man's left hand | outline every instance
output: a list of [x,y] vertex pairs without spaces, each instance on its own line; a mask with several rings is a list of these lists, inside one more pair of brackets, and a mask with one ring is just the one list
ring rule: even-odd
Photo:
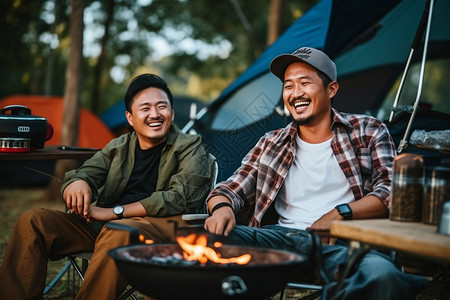
[[86,219],[90,223],[92,218],[93,219],[100,221],[109,221],[113,219],[114,212],[113,214],[112,208],[106,208],[98,207],[94,205],[91,205],[89,214]]
[[313,223],[310,227],[309,227],[305,229],[312,230],[317,234],[319,235],[323,244],[328,244],[332,245],[336,243],[336,238],[330,236],[330,227],[332,222],[336,220],[341,220],[343,219],[336,209],[334,209],[329,212],[325,214]]

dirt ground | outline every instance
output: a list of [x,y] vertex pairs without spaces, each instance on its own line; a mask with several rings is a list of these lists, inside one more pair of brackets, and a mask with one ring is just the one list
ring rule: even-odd
[[[0,265],[3,260],[3,255],[10,235],[17,218],[22,212],[30,208],[40,207],[58,209],[64,211],[65,207],[63,202],[57,202],[55,203],[42,201],[44,190],[43,188],[3,188],[0,189],[0,221],[0,252]],[[66,300],[73,299],[80,284],[81,283],[71,267],[54,286],[44,297],[44,299],[49,299]],[[450,293],[444,291],[445,289],[444,283],[440,283],[422,292],[415,300],[450,300]],[[65,259],[58,261],[53,261],[49,262],[48,267],[47,284],[57,275],[67,262]],[[284,300],[292,300],[301,299],[307,292],[292,289],[285,291]],[[134,294],[140,299],[146,298],[139,293]],[[270,299],[279,299],[279,295],[276,295]]]

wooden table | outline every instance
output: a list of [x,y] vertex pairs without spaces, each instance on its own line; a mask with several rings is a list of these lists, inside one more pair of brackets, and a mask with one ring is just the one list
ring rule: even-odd
[[10,153],[0,152],[0,160],[16,161],[33,160],[47,160],[70,159],[85,159],[89,158],[94,155],[97,149],[84,148],[80,148],[80,150],[62,150],[57,148],[60,146],[50,145],[45,147],[42,149],[37,149],[29,152],[21,153]]
[[442,262],[446,264],[450,264],[450,236],[439,234],[437,232],[437,226],[414,222],[402,222],[392,221],[388,219],[373,219],[369,220],[336,221],[331,224],[330,233],[333,236],[359,242],[373,246],[383,248],[404,252],[435,261]]

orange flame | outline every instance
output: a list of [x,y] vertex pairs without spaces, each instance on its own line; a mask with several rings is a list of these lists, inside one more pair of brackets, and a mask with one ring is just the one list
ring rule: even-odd
[[[225,258],[221,258],[219,254],[213,249],[207,246],[207,236],[201,235],[197,238],[196,234],[191,234],[185,237],[177,237],[176,239],[179,244],[184,251],[183,255],[185,259],[189,261],[197,260],[201,263],[204,264],[209,260],[215,263],[224,264],[235,263],[240,265],[247,264],[251,258],[251,254],[245,254],[238,257]],[[217,243],[217,246],[221,246],[221,243]]]

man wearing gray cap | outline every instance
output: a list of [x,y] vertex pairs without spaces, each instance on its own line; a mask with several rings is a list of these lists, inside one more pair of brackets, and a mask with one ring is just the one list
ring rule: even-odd
[[[242,164],[229,179],[218,184],[208,197],[207,203],[210,216],[205,222],[205,229],[214,234],[224,235],[241,243],[259,246],[288,249],[308,254],[311,237],[307,231],[328,232],[332,221],[339,220],[378,218],[387,217],[393,161],[396,154],[393,141],[385,125],[373,117],[338,112],[330,105],[339,88],[335,64],[326,54],[314,48],[303,47],[290,54],[280,55],[271,62],[270,69],[283,83],[282,93],[283,101],[294,120],[287,127],[266,133],[244,158]],[[335,295],[337,299],[413,299],[416,292],[426,284],[426,278],[402,273],[387,256],[375,251],[366,254],[355,270],[343,283],[343,288]],[[336,285],[336,275],[340,267],[347,262],[348,246],[342,241],[336,241],[327,235],[321,235],[323,245],[321,254],[326,275],[332,283],[325,289],[330,295]],[[249,226],[237,225],[234,213],[250,207],[251,213]]]

